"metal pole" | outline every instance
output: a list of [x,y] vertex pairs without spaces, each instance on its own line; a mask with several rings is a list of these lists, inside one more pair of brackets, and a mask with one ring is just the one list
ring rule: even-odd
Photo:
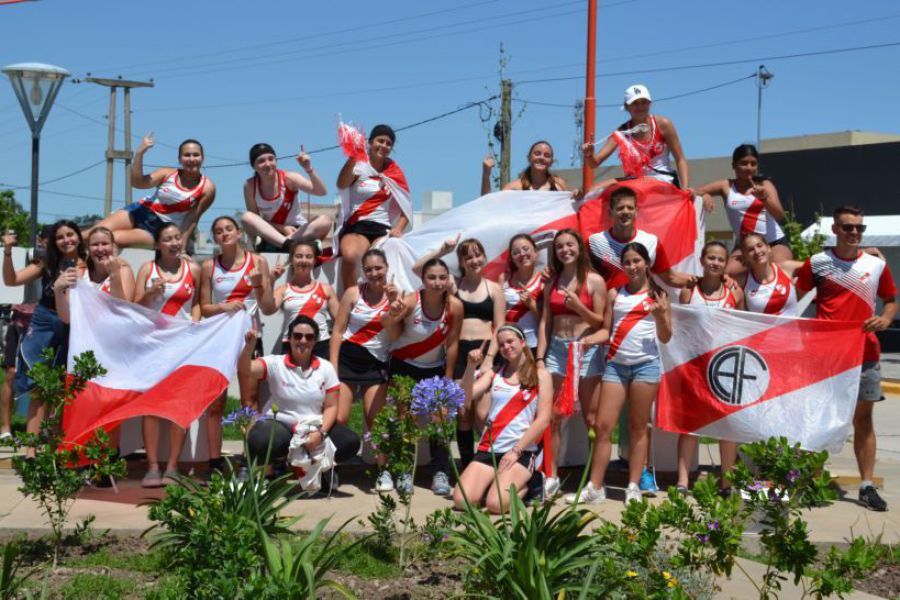
[[[587,64],[586,72],[583,135],[583,143],[593,143],[595,134],[595,115],[596,111],[595,92],[596,44],[597,0],[588,0]],[[593,169],[583,160],[582,172],[582,190],[585,194],[590,188],[593,182]]]
[[31,213],[30,217],[31,237],[31,247],[36,248],[37,233],[38,227],[38,197],[39,175],[39,158],[40,134],[37,132],[32,134],[32,162],[31,185]]
[[[131,120],[130,97],[130,88],[124,87],[124,132],[125,142],[124,151],[130,155],[132,151],[131,140]],[[131,163],[131,157],[124,159],[125,173],[124,179],[125,181],[125,191],[124,202],[126,206],[132,204],[132,196],[131,175],[130,171]]]
[[502,134],[501,145],[500,168],[500,182],[501,188],[510,181],[511,139],[511,106],[512,84],[511,80],[505,79],[501,81],[501,126]]
[[108,216],[112,211],[113,159],[112,152],[115,146],[115,118],[116,96],[116,87],[111,87],[110,100],[108,118],[109,125],[108,134],[108,147],[106,155],[107,161],[105,195],[104,216]]

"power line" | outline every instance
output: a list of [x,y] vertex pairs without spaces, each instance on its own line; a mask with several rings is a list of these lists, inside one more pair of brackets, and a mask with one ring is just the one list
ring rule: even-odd
[[[96,167],[105,162],[105,158],[99,161],[86,166],[70,173],[48,180],[40,182],[39,186],[57,182],[73,177]],[[30,185],[12,185],[8,184],[1,186],[10,189],[30,189]]]

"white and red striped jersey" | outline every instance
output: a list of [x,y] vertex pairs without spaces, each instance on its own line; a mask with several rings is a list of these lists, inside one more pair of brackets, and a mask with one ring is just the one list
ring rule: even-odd
[[243,302],[248,313],[257,321],[258,317],[258,297],[249,275],[255,266],[257,260],[254,254],[245,251],[243,264],[231,270],[224,268],[221,263],[221,257],[216,255],[213,259],[213,269],[211,283],[211,299],[214,304],[219,304],[231,302]]
[[691,294],[688,304],[693,305],[709,306],[714,307],[730,309],[735,309],[737,306],[737,302],[733,292],[728,286],[722,286],[723,290],[721,294],[717,296],[707,296],[703,293],[698,284],[691,288]]
[[765,203],[761,199],[749,194],[742,194],[738,192],[733,182],[731,181],[728,194],[725,200],[725,207],[727,215],[733,230],[738,239],[750,233],[756,233],[764,236],[767,242],[771,243],[785,236],[783,231],[777,221],[768,212],[765,208]]
[[541,273],[536,273],[524,287],[510,284],[510,278],[503,279],[503,293],[505,297],[507,310],[505,317],[506,323],[514,323],[518,325],[525,335],[527,344],[533,348],[537,346],[537,336],[538,320],[535,314],[520,300],[520,293],[525,292],[533,298],[540,308],[544,286],[544,282]]
[[389,227],[392,225],[390,207],[393,196],[381,177],[364,177],[360,176],[349,188],[350,214],[346,221],[347,224],[352,224],[362,220],[375,222]]
[[624,286],[618,289],[613,308],[613,320],[610,341],[607,356],[607,361],[623,365],[636,365],[658,357],[659,353],[657,343],[656,324],[651,312],[652,300],[647,289],[632,295]]
[[258,173],[253,177],[254,197],[261,217],[270,223],[300,227],[307,222],[302,212],[297,196],[297,191],[287,187],[285,171],[278,169],[277,174],[277,191],[275,197],[268,197],[263,194],[261,186],[261,179]]
[[274,417],[292,427],[303,418],[321,416],[326,395],[339,387],[339,381],[334,367],[329,361],[313,356],[309,367],[306,371],[292,362],[290,355],[269,355],[259,359],[264,367],[264,374],[262,378],[268,382],[269,398],[262,412],[270,418],[273,414],[273,405],[277,405],[278,410]]
[[283,341],[288,341],[289,335],[288,328],[293,319],[301,314],[311,318],[316,322],[319,328],[319,334],[318,341],[329,340],[332,326],[332,316],[328,309],[327,297],[324,285],[318,281],[314,281],[309,285],[301,289],[289,283],[285,286],[281,308],[283,316],[282,337]]
[[752,270],[748,270],[746,282],[744,288],[746,308],[751,312],[788,316],[799,316],[799,309],[796,292],[790,277],[777,265],[771,263],[769,272],[774,272],[774,276],[769,283],[760,283],[753,275]]
[[[489,393],[491,403],[486,422],[490,427],[486,427],[478,447],[478,451],[504,454],[513,448],[536,419],[538,400],[538,389],[524,389],[518,384],[512,384],[503,375],[502,371],[494,376]],[[537,446],[533,443],[523,450],[536,452]]]
[[190,263],[185,259],[181,260],[180,275],[172,282],[161,274],[155,262],[152,261],[146,284],[148,290],[156,280],[162,279],[166,281],[163,293],[148,307],[161,313],[180,318],[192,320],[191,310],[196,289],[196,283],[190,268]]
[[108,275],[103,281],[98,283],[93,281],[90,277],[89,269],[85,269],[82,276],[82,280],[88,283],[101,292],[108,294],[111,294],[111,282]]
[[662,273],[671,269],[671,263],[657,237],[653,234],[637,229],[630,239],[620,240],[615,237],[611,229],[593,234],[588,239],[592,265],[605,281],[608,289],[615,289],[627,284],[627,277],[622,269],[621,260],[621,253],[624,246],[632,242],[638,242],[645,246],[651,260],[651,272],[656,273]]
[[448,307],[444,306],[442,313],[435,318],[431,318],[424,310],[422,303],[422,292],[418,291],[415,307],[404,320],[402,334],[392,343],[391,352],[391,358],[402,361],[423,369],[434,368],[444,366],[446,362],[446,347],[445,343],[452,321]]
[[[862,251],[852,260],[845,260],[836,255],[831,248],[810,257],[797,272],[797,288],[804,293],[816,288],[817,318],[835,320],[863,321],[875,315],[876,299],[887,300],[897,298],[897,289],[886,261]],[[866,338],[864,362],[877,361],[880,355],[880,345],[874,332],[868,332]]]
[[359,287],[359,297],[350,312],[347,327],[343,336],[343,341],[351,342],[361,346],[368,350],[373,357],[382,362],[388,362],[390,343],[388,333],[382,326],[381,316],[389,310],[388,300],[386,295],[374,306],[367,303],[365,299],[365,285]]
[[183,188],[179,182],[179,172],[175,171],[164,180],[156,189],[152,195],[140,200],[140,204],[154,212],[162,221],[175,223],[181,230],[187,214],[197,205],[206,185],[207,179],[205,175],[200,177],[198,184],[192,188]]

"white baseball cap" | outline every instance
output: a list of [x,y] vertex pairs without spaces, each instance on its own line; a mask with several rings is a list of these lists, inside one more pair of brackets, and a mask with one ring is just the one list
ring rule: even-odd
[[641,84],[635,84],[626,88],[624,98],[624,104],[629,105],[639,99],[645,99],[649,101],[652,101],[648,88]]

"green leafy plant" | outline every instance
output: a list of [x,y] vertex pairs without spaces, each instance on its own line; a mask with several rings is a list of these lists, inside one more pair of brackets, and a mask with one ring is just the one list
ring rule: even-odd
[[[795,260],[803,260],[817,253],[822,251],[827,236],[819,232],[815,233],[809,240],[803,239],[802,234],[805,228],[804,225],[796,220],[794,214],[786,211],[783,225],[783,229],[787,238]],[[821,224],[821,215],[815,212],[814,219],[815,224]]]
[[395,543],[398,533],[396,522],[394,518],[394,514],[397,508],[397,503],[392,496],[385,494],[380,494],[378,498],[378,507],[365,519],[372,528],[373,534],[366,544],[367,548],[377,557],[393,562],[397,560]]
[[17,598],[26,582],[37,573],[38,568],[23,569],[22,547],[21,542],[13,540],[4,545],[0,557],[0,594],[0,600],[7,600]]

